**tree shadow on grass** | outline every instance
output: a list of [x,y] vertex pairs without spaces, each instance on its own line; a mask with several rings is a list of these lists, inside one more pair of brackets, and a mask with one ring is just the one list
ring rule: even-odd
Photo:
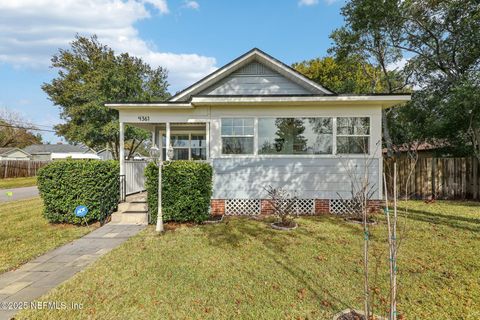
[[[327,240],[328,235],[318,235],[315,230],[308,228],[302,228],[301,225],[296,230],[288,231],[279,231],[271,229],[269,225],[271,221],[253,221],[248,218],[242,218],[238,217],[231,220],[227,218],[224,223],[205,230],[206,235],[210,238],[211,244],[217,246],[224,246],[232,248],[240,247],[245,243],[252,240],[259,242],[265,254],[267,259],[273,261],[290,275],[296,279],[304,288],[313,294],[314,298],[318,303],[319,309],[327,310],[333,313],[337,312],[343,309],[352,307],[349,303],[344,300],[340,295],[333,292],[324,285],[311,285],[314,283],[318,284],[318,281],[311,272],[303,268],[301,261],[296,260],[287,252],[286,248],[295,245],[299,245],[306,239],[321,246],[323,241]],[[358,225],[353,225],[346,222],[341,219],[333,217],[323,217],[314,222],[319,223],[331,223],[336,227],[355,234],[361,236]],[[256,274],[252,271],[247,271],[252,278],[256,277]],[[328,297],[328,303],[325,303],[325,297]],[[317,263],[324,263],[320,261]]]
[[[453,228],[471,231],[474,232],[480,232],[480,218],[471,218],[453,215],[434,213],[427,211],[409,209],[406,218],[418,221],[426,222],[437,225],[441,225]],[[400,214],[405,215],[405,213],[403,212]]]
[[480,203],[479,201],[463,200],[438,200],[439,205],[440,204],[451,205],[458,207],[475,207],[480,209]]

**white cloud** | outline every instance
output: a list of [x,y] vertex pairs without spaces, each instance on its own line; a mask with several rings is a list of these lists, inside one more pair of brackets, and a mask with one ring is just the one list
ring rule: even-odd
[[299,0],[298,4],[301,6],[312,6],[318,4],[318,0]]
[[196,1],[186,1],[185,0],[183,8],[184,7],[185,8],[197,10],[200,8],[200,4]]
[[387,70],[392,71],[400,70],[404,68],[408,61],[408,59],[404,57],[399,60],[395,62],[388,65],[387,66]]
[[331,5],[339,1],[340,0],[324,0],[327,5]]
[[168,14],[169,10],[165,0],[51,0],[10,0],[0,2],[0,59],[0,63],[7,63],[15,66],[24,67],[44,68],[49,65],[50,57],[57,52],[59,48],[67,48],[69,44],[77,33],[86,36],[96,34],[101,42],[112,47],[117,52],[126,52],[142,58],[153,66],[162,66],[168,68],[171,91],[179,90],[216,69],[216,58],[199,55],[194,53],[175,53],[158,50],[141,38],[134,24],[140,20],[147,19],[156,14]]
[[[317,0],[299,0],[298,3],[299,6],[312,6],[317,5],[319,1]],[[324,0],[324,1],[327,5],[331,5],[341,0]]]

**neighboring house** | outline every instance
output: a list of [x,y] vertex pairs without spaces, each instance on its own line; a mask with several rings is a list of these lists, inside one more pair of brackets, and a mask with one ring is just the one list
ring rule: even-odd
[[29,145],[22,150],[32,155],[32,160],[42,160],[44,161],[71,158],[74,159],[99,159],[94,150],[87,147],[78,145],[60,144],[40,144],[36,145]]
[[[165,102],[136,103],[132,102],[112,102],[105,105],[119,111],[120,131],[120,143],[123,143],[125,123],[152,131],[153,141],[162,151],[166,159],[166,146],[173,147],[173,159],[207,160],[214,167],[214,183],[212,201],[212,214],[254,214],[270,211],[264,188],[269,185],[287,188],[299,198],[296,204],[297,212],[309,214],[327,212],[341,212],[346,203],[343,199],[351,197],[352,171],[361,176],[366,168],[374,192],[372,205],[382,198],[382,179],[381,116],[382,110],[410,100],[410,95],[340,95],[310,80],[286,65],[258,49],[253,49],[175,95]],[[125,162],[120,161],[121,174],[125,174]]]
[[[400,159],[405,158],[410,158],[414,157],[423,158],[431,158],[438,157],[436,158],[448,157],[452,155],[445,149],[449,147],[446,143],[438,142],[433,144],[431,143],[414,143],[410,145],[406,144],[398,146],[394,146],[395,156],[399,157]],[[383,153],[385,157],[389,151],[384,147]]]
[[0,148],[0,160],[30,160],[31,156],[30,154],[18,148],[14,147],[9,147],[5,148]]

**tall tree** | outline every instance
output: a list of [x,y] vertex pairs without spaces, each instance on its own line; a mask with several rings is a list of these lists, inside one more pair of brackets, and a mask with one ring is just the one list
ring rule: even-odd
[[[383,69],[388,83],[392,81],[387,67],[406,60],[405,67],[401,68],[404,77],[412,85],[418,88],[409,107],[393,111],[388,124],[395,126],[392,130],[398,143],[416,140],[446,141],[453,151],[475,155],[480,159],[480,134],[479,103],[475,93],[479,90],[480,54],[480,4],[474,0],[430,1],[372,0],[351,0],[342,9],[342,13],[345,18],[345,25],[332,34],[334,45],[331,51],[338,56],[362,55]],[[396,86],[390,83],[388,92],[396,92]]]
[[34,133],[35,129],[35,126],[27,121],[19,114],[6,108],[2,108],[0,111],[0,147],[12,147],[23,148],[29,145],[42,143],[42,136],[38,133]]
[[386,91],[385,86],[382,80],[382,74],[379,68],[376,68],[371,64],[365,61],[360,57],[355,57],[351,56],[339,58],[327,57],[321,58],[317,58],[305,61],[294,63],[292,67],[312,80],[338,93],[366,94],[371,93],[380,93]]
[[[114,157],[118,159],[119,153],[119,135],[118,112],[105,107],[104,103],[108,101],[152,101],[164,100],[169,97],[166,70],[161,67],[153,68],[139,58],[133,57],[126,53],[116,55],[112,49],[100,43],[95,35],[89,38],[77,35],[70,48],[65,50],[61,49],[52,59],[52,67],[58,70],[58,76],[49,83],[44,83],[42,88],[48,95],[51,101],[61,109],[61,117],[66,123],[55,126],[57,133],[71,142],[84,144],[92,148],[99,149],[107,146],[113,151]],[[126,126],[125,134],[126,144],[129,148],[128,157],[132,156],[135,151],[149,136],[147,131],[130,126]]]

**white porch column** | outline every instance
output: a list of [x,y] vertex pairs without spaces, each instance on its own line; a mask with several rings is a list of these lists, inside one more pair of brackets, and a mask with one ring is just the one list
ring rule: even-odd
[[165,148],[166,154],[166,161],[172,160],[170,158],[169,160],[169,155],[168,151],[171,145],[170,138],[170,123],[168,122],[166,122],[166,144]]
[[206,137],[206,160],[209,161],[210,159],[210,122],[206,122],[205,126],[206,134],[205,139]]
[[[123,179],[125,179],[125,167],[124,136],[124,123],[120,121],[119,126],[119,154],[120,172],[120,176],[123,176]],[[121,197],[122,195],[126,196],[127,195],[122,193],[124,192],[127,193],[125,192],[127,191],[123,189],[124,185],[126,190],[126,182],[125,180],[120,180],[120,193]],[[120,201],[123,201],[122,197]]]
[[119,124],[119,151],[120,171],[120,175],[124,175],[125,173],[125,160],[124,134],[124,124],[125,123],[121,122]]

